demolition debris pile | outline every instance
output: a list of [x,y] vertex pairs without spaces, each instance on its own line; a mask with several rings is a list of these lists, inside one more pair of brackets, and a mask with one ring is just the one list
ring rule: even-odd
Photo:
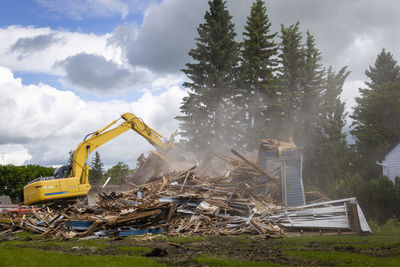
[[96,205],[89,205],[81,202],[62,208],[53,209],[48,206],[40,209],[36,208],[24,213],[23,217],[10,218],[12,225],[0,224],[0,236],[4,237],[22,229],[38,233],[45,237],[68,239],[74,237],[88,239],[103,236],[123,236],[153,233],[163,233],[169,235],[201,235],[258,234],[264,237],[282,237],[283,231],[318,233],[358,234],[372,232],[355,198],[327,201],[292,207],[288,207],[284,200],[288,186],[287,178],[300,176],[286,176],[286,164],[282,162],[287,158],[292,161],[291,155],[298,152],[293,142],[287,143],[268,139],[262,141],[257,162],[263,162],[272,156],[280,164],[272,164],[265,170],[234,150],[231,151],[235,157],[217,153],[219,168],[206,168],[197,164],[188,165],[191,161],[180,162],[179,171],[173,171],[174,167],[169,158],[155,152],[139,159],[139,167],[134,176],[124,180],[127,185],[122,186],[123,192],[98,192]]
[[282,230],[275,222],[267,218],[272,214],[283,211],[284,207],[273,204],[273,200],[266,202],[266,197],[253,194],[256,189],[269,183],[276,183],[280,180],[271,173],[267,173],[235,151],[232,151],[239,159],[220,154],[217,155],[232,166],[223,175],[217,176],[206,175],[211,171],[196,165],[184,171],[175,171],[165,175],[151,177],[146,184],[139,186],[131,183],[134,189],[126,192],[106,194],[99,194],[99,199],[95,206],[90,206],[80,203],[71,206],[61,211],[46,207],[33,213],[32,217],[25,216],[19,224],[20,228],[40,233],[44,236],[67,238],[105,235],[109,236],[164,232],[169,235],[196,235],[239,234],[246,233],[262,235],[266,237],[282,237]]

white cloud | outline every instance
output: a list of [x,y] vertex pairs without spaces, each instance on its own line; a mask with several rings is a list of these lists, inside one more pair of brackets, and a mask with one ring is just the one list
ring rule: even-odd
[[64,45],[66,40],[63,38],[58,37],[55,33],[48,34],[38,35],[34,37],[30,37],[20,38],[10,47],[10,53],[14,52],[19,53],[18,60],[21,60],[25,55],[29,55],[36,52],[39,52],[57,44]]
[[74,0],[60,0],[56,1],[48,0],[36,0],[37,3],[45,7],[50,11],[59,14],[66,15],[72,19],[77,20],[81,20],[85,17],[111,17],[117,14],[123,19],[129,14],[129,5],[123,1],[119,0],[82,0],[78,1]]
[[[15,71],[23,71],[33,73],[42,73],[56,75],[60,75],[62,84],[67,87],[89,91],[100,94],[107,95],[128,90],[158,89],[181,84],[185,77],[177,70],[172,74],[160,74],[146,67],[141,67],[137,65],[130,65],[122,55],[122,48],[116,44],[115,37],[121,40],[134,37],[132,32],[135,28],[132,24],[127,28],[117,28],[114,34],[99,35],[55,30],[48,28],[43,28],[12,26],[5,28],[0,28],[0,65]],[[121,29],[129,30],[129,34]]]
[[117,28],[113,37],[114,44],[119,44],[122,48],[127,59],[132,66],[142,66],[159,73],[177,73],[189,59],[188,54],[189,50],[194,47],[195,43],[194,39],[197,34],[196,29],[203,20],[204,14],[207,8],[207,1],[189,0],[166,0],[157,5],[152,5],[146,10],[142,25],[136,29],[131,25],[124,25]]
[[105,59],[102,55],[80,53],[76,55],[71,56],[60,62],[58,62],[53,66],[57,69],[60,69],[64,71],[62,82],[67,85],[74,88],[78,88],[104,94],[110,94],[129,89],[140,87],[141,84],[149,83],[151,73],[145,69],[128,67],[118,64],[113,61]]
[[[177,86],[169,88],[157,96],[148,91],[139,99],[133,102],[112,100],[107,102],[85,101],[69,91],[60,91],[46,84],[32,85],[26,86],[21,83],[21,79],[14,78],[12,73],[8,68],[0,67],[0,92],[2,96],[0,106],[0,111],[2,123],[0,127],[0,145],[11,144],[18,146],[20,151],[27,150],[25,156],[21,158],[21,162],[48,165],[64,164],[68,158],[68,152],[76,147],[86,134],[102,128],[123,113],[130,112],[140,117],[154,129],[167,136],[173,133],[178,127],[178,122],[173,118],[179,114],[180,102],[186,93]],[[128,132],[100,148],[99,150],[106,164],[111,165],[121,161],[125,162],[133,167],[136,163],[136,158],[153,147],[136,133]],[[12,152],[2,153],[3,163],[11,163]],[[28,155],[33,156],[29,161]]]
[[[90,54],[99,54],[108,60],[112,60],[121,65],[121,53],[120,49],[108,45],[107,40],[111,35],[110,34],[100,35],[71,32],[59,30],[54,30],[47,27],[42,28],[38,28],[31,26],[27,27],[15,26],[10,26],[6,28],[0,28],[0,65],[11,69],[14,71],[19,71],[40,72],[50,74],[57,74],[56,70],[52,67],[55,62],[64,60],[66,58],[83,52]],[[50,39],[38,46],[38,39],[42,36],[53,36],[56,38]],[[36,49],[31,49],[33,45]]]
[[356,104],[355,97],[359,96],[359,88],[361,88],[365,85],[363,81],[359,80],[355,80],[351,81],[346,81],[343,86],[343,91],[341,95],[341,97],[342,101],[346,102],[346,111],[350,113],[352,113],[352,109]]
[[142,0],[56,0],[58,1],[50,0],[35,0],[38,4],[47,9],[47,12],[58,18],[61,17],[67,17],[74,20],[83,20],[86,18],[108,18],[116,16],[120,16],[121,19],[126,19],[129,14],[138,14],[143,12],[150,5],[158,0],[148,0],[144,1]]
[[22,145],[0,145],[0,164],[5,165],[5,164],[22,165],[27,161],[29,161],[32,157],[33,156],[29,154],[27,149]]

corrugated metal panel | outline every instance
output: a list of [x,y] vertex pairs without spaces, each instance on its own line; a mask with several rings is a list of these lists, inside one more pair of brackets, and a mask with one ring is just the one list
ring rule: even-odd
[[360,223],[361,232],[370,232],[370,229],[361,209],[357,203],[356,198],[348,198],[345,199],[316,203],[297,207],[290,210],[281,212],[267,217],[267,220],[271,220],[278,223],[287,228],[314,228],[321,229],[325,228],[330,229],[337,229],[350,230],[350,224],[346,206],[347,203],[357,204],[357,211]]
[[357,209],[360,222],[360,224],[362,232],[371,232],[371,230],[365,217],[361,209],[361,208],[357,202]]
[[294,160],[296,161],[289,161],[285,163],[286,169],[286,180],[285,178],[286,186],[286,201],[288,206],[298,206],[303,205],[305,204],[304,195],[304,190],[302,185],[301,176],[300,169],[301,171],[300,161],[298,160]]
[[282,183],[285,185],[283,189],[283,203],[288,206],[297,206],[304,205],[305,203],[304,189],[302,179],[302,155],[292,154],[287,157],[282,156],[278,158],[278,154],[275,152],[266,152],[262,151],[264,152],[260,152],[260,161],[259,163],[264,170],[270,170],[275,169],[277,163],[281,163],[284,168],[283,172]]
[[385,175],[391,180],[394,182],[396,177],[400,177],[400,144],[397,145],[397,146],[388,153],[382,163],[384,166],[383,171],[383,175]]

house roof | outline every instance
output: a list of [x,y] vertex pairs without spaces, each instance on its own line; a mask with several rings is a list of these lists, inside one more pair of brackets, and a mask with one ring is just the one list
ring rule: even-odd
[[379,161],[384,161],[387,155],[391,153],[389,152],[393,152],[391,151],[394,150],[400,143],[400,139],[399,141],[395,142],[386,149],[383,152],[378,158]]

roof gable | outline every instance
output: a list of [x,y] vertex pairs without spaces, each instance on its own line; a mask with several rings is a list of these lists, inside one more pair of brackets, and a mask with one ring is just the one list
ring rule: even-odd
[[386,154],[383,161],[385,161],[392,156],[397,152],[399,152],[400,148],[400,143],[395,144],[397,145],[392,146],[391,150]]

